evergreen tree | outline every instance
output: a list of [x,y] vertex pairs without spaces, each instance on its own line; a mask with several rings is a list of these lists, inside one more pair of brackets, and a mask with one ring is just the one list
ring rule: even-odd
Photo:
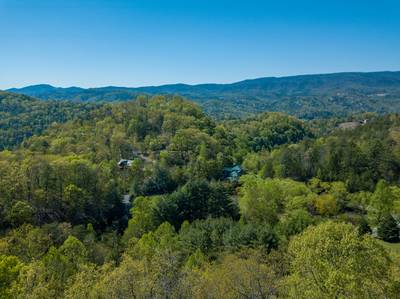
[[395,243],[400,241],[400,229],[396,221],[391,214],[386,214],[383,218],[381,222],[378,227],[378,236],[383,240],[387,242]]

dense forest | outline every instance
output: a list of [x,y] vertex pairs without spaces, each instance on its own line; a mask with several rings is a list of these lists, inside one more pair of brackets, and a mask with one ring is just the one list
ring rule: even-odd
[[158,94],[179,94],[199,103],[208,114],[218,119],[223,119],[247,117],[263,111],[274,111],[287,113],[305,119],[340,117],[346,117],[352,114],[367,112],[375,112],[380,114],[400,112],[400,72],[373,72],[369,73],[340,73],[283,77],[270,77],[247,80],[230,84],[203,84],[195,85],[177,84],[134,88],[116,87],[91,88],[87,89],[75,87],[65,88],[59,88],[44,84],[9,90],[10,91],[44,99],[98,102],[122,101],[129,100],[141,94],[153,95]]
[[[1,121],[2,135],[18,137],[1,139],[0,168],[0,298],[400,298],[400,231],[398,223],[400,215],[400,115],[375,113],[309,121],[279,112],[267,112],[243,119],[215,120],[194,103],[173,95],[139,96],[136,100],[110,104],[92,105],[51,101],[34,101],[23,96],[1,94]],[[345,120],[358,122],[352,129],[340,129],[339,124]]]
[[26,96],[0,91],[0,150],[7,148],[11,148],[20,143],[25,139],[35,134],[39,134],[50,125],[54,123],[63,123],[71,119],[86,118],[87,112],[95,108],[98,105],[90,104],[74,104],[68,101],[42,101]]

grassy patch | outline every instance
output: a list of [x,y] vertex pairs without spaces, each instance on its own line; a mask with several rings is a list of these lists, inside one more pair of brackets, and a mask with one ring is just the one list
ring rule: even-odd
[[390,243],[380,240],[378,240],[379,243],[386,248],[389,252],[393,253],[400,254],[400,243]]

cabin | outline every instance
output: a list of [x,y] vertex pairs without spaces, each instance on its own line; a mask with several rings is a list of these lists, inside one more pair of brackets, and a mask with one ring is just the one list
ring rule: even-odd
[[223,170],[223,175],[224,179],[230,180],[232,182],[238,181],[240,176],[243,174],[243,170],[240,165],[235,165],[231,167],[225,167]]
[[128,168],[126,167],[131,167],[133,162],[133,160],[123,159],[121,159],[118,163],[118,167],[121,169]]

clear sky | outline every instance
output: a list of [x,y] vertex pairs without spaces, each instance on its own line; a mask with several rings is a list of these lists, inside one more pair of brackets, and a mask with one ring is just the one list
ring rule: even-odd
[[400,70],[400,0],[366,0],[360,1],[344,0],[284,0],[244,1],[224,0],[202,1],[180,0],[92,0],[0,0],[0,89],[43,83],[59,86],[78,86],[89,87],[113,85],[122,86],[136,86],[183,82],[184,83],[231,82],[255,77],[350,71]]

